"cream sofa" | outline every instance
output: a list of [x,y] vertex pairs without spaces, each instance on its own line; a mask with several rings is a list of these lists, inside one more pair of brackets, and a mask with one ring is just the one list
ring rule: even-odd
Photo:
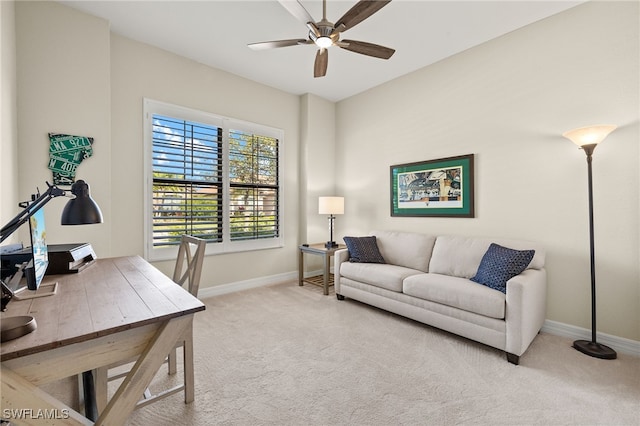
[[[435,236],[409,232],[375,231],[370,234],[376,237],[377,246],[386,263],[351,263],[348,248],[335,252],[334,276],[336,297],[340,300],[348,297],[505,351],[509,362],[517,365],[521,356],[529,346],[543,325],[546,309],[546,272],[544,268],[545,250],[536,243],[515,240],[476,238],[460,236]],[[470,280],[477,272],[481,262],[491,243],[518,250],[535,250],[534,256],[524,271],[506,282],[506,294]]]

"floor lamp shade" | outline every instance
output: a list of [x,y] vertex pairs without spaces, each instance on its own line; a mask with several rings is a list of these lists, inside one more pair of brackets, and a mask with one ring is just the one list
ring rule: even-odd
[[328,214],[330,222],[330,240],[326,242],[325,247],[329,249],[332,248],[338,247],[338,245],[333,239],[334,221],[335,217],[334,215],[340,214],[344,214],[344,197],[324,196],[319,198],[319,206],[318,210],[319,214]]
[[612,131],[616,129],[616,126],[612,125],[599,125],[595,126],[583,127],[562,133],[564,137],[570,140],[577,145],[581,147],[588,145],[597,144],[603,141]]
[[612,125],[598,125],[596,126],[584,127],[576,129],[563,133],[563,136],[570,140],[583,149],[587,157],[588,173],[589,224],[590,246],[591,299],[592,329],[592,336],[591,340],[578,340],[574,341],[573,346],[575,349],[587,355],[602,359],[614,359],[618,356],[615,351],[607,346],[598,343],[596,339],[597,330],[596,325],[596,284],[595,261],[594,225],[593,204],[592,163],[592,155],[595,147],[607,137],[616,127]]

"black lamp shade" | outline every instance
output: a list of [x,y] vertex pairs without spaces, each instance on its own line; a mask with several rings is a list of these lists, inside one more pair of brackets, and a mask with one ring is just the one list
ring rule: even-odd
[[95,224],[103,222],[103,217],[100,208],[90,196],[89,186],[84,180],[78,180],[71,186],[71,193],[76,197],[67,203],[63,210],[61,218],[61,225],[67,225]]

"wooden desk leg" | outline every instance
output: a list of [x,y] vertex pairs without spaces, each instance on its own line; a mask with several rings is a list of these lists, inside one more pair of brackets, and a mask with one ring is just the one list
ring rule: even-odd
[[299,286],[303,286],[303,277],[304,271],[303,273],[304,265],[303,258],[304,254],[302,250],[300,248],[298,251],[298,274]]
[[324,264],[323,281],[324,295],[328,295],[329,293],[329,286],[330,264],[330,256],[327,252],[324,255]]
[[192,317],[191,319],[191,324],[188,328],[183,345],[184,373],[185,399],[185,403],[190,403],[194,401],[195,397],[194,374],[194,361],[193,340]]
[[37,417],[39,412],[44,413],[50,416],[55,416],[55,425],[93,425],[91,421],[61,402],[57,400],[10,369],[2,366],[1,371],[2,380],[1,381],[2,402],[3,416],[6,409],[11,416],[10,420],[14,423],[19,424],[44,424],[45,420],[41,417]]
[[135,407],[140,397],[148,386],[164,361],[168,353],[174,348],[176,343],[186,333],[188,328],[192,323],[192,314],[170,320],[164,323],[153,337],[128,374],[96,422],[95,425],[123,425]]
[[96,406],[99,415],[106,408],[108,397],[108,367],[101,367],[93,370],[95,381],[95,388]]

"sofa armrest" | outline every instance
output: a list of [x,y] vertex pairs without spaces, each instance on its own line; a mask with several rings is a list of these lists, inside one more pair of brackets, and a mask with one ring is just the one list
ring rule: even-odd
[[334,254],[334,289],[336,294],[340,294],[340,270],[341,264],[349,259],[349,253],[348,249],[339,249]]
[[523,354],[541,329],[546,317],[546,270],[543,268],[538,270],[534,269],[527,269],[507,282],[505,319],[506,323],[506,333],[505,352],[519,356]]

